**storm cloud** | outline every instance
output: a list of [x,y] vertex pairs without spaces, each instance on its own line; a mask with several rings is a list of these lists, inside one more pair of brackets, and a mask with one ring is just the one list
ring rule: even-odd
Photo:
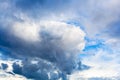
[[[67,24],[63,22],[51,21],[42,21],[38,23],[31,21],[27,21],[23,22],[13,22],[15,23],[11,26],[4,26],[0,27],[0,48],[6,49],[7,50],[11,52],[10,56],[23,60],[23,64],[22,71],[13,71],[16,72],[21,72],[21,75],[23,75],[29,78],[38,78],[38,80],[44,78],[48,77],[48,72],[51,72],[58,69],[60,76],[60,73],[65,75],[67,74],[71,74],[72,71],[76,69],[78,65],[77,56],[79,52],[83,49],[85,44],[84,39],[85,34],[79,27]],[[37,65],[31,63],[33,59],[36,59],[37,57],[38,64],[35,64]],[[29,74],[32,69],[33,69],[36,75]],[[45,67],[45,70],[46,71],[41,71],[39,70],[44,70]],[[48,63],[44,63],[44,59],[46,62]],[[57,68],[52,68],[54,66]],[[38,60],[41,59],[42,59],[42,61]],[[56,78],[60,78],[59,76]],[[51,65],[48,64],[49,62]],[[27,61],[28,59],[28,63]],[[43,65],[44,67],[42,67]],[[48,80],[47,78],[46,80]],[[14,66],[13,67],[14,69]],[[51,69],[50,67],[51,66]]]
[[0,23],[0,49],[6,57],[6,59],[8,55],[10,58],[19,59],[22,61],[21,65],[15,63],[12,65],[14,73],[22,75],[28,77],[26,78],[31,78],[37,80],[50,80],[56,80],[60,78],[64,80],[68,79],[67,78],[67,75],[72,73],[76,69],[80,68],[81,64],[79,64],[80,62],[78,59],[77,55],[81,52],[84,47],[85,43],[84,39],[85,35],[85,33],[81,30],[79,26],[72,25],[60,20],[55,20],[51,17],[64,16],[60,18],[65,18],[64,12],[65,13],[67,8],[68,10],[72,1],[72,0],[68,1],[68,0],[65,1],[61,0],[57,1],[55,0],[51,1],[47,0],[25,0],[27,1],[21,0],[16,0],[10,1],[6,0],[2,0],[0,4],[0,12],[1,16]]

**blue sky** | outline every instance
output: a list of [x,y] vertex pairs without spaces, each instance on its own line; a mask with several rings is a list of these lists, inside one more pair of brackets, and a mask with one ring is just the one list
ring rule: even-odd
[[[8,78],[7,76],[11,76],[11,80],[17,80],[19,75],[21,80],[25,80],[29,79],[36,80],[75,80],[79,79],[96,80],[108,80],[108,79],[112,80],[116,79],[117,80],[120,78],[120,58],[119,60],[120,52],[120,48],[119,50],[120,44],[120,13],[119,9],[120,5],[120,1],[118,0],[60,0],[11,0],[13,1],[5,0],[0,0],[0,62],[1,66],[0,70],[0,74],[5,73],[6,77],[0,77],[0,79],[5,80]],[[3,63],[9,67],[3,70]]]

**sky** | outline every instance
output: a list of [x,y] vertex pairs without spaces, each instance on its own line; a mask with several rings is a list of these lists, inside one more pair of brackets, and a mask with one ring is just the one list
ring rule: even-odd
[[120,0],[0,0],[0,80],[7,80],[8,78],[11,80],[69,80],[120,80],[120,58],[119,60],[120,52],[120,12],[119,8],[120,6]]

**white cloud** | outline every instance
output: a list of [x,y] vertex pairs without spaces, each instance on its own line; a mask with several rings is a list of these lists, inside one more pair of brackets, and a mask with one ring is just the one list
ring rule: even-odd
[[44,31],[46,31],[52,35],[53,36],[60,38],[61,37],[60,43],[61,42],[60,44],[64,46],[62,47],[65,47],[70,50],[76,49],[81,51],[84,47],[85,43],[84,41],[85,33],[81,30],[79,26],[70,25],[63,22],[53,21],[43,21],[42,23],[42,20],[40,24]]
[[30,40],[30,42],[33,41],[34,42],[39,41],[39,29],[38,25],[34,24],[36,23],[27,22],[23,22],[19,23],[20,22],[15,22],[12,28],[12,31],[16,37],[17,37],[29,42]]
[[0,80],[29,80],[24,77],[16,74],[14,75],[4,72],[6,71],[0,70]]
[[61,39],[57,41],[55,40],[56,41],[53,40],[55,43],[59,41],[60,42],[56,44],[58,44],[69,50],[79,50],[81,51],[84,47],[85,44],[84,39],[85,34],[79,27],[79,26],[70,25],[63,22],[55,21],[41,21],[36,23],[33,21],[32,21],[28,20],[30,21],[20,22],[15,22],[13,26],[10,31],[12,34],[19,38],[24,40],[28,42],[40,42],[42,40],[41,36],[42,36],[41,32],[44,32],[50,34],[50,35],[56,37],[54,38],[59,38]]
[[[106,34],[110,34],[106,32],[105,32],[108,28],[111,32],[111,29],[113,28],[114,30],[114,27],[110,28],[110,30],[109,28],[110,26],[109,25],[115,21],[118,21],[119,19],[120,12],[119,9],[120,5],[120,1],[118,0],[103,0],[105,1],[99,0],[87,0],[82,2],[83,4],[84,5],[79,5],[79,6],[78,8],[77,4],[73,6],[76,7],[74,11],[74,12],[77,11],[76,14],[77,14],[76,17],[74,17],[75,20],[82,24],[85,28],[85,30],[88,36],[93,38],[94,37],[95,39],[96,35],[97,34],[98,34],[106,36]],[[78,2],[77,2],[78,4],[80,3]]]
[[[1,68],[0,71],[0,80],[17,80],[15,79],[20,80],[28,80],[26,78],[20,75],[18,75],[14,73],[13,73],[12,69],[13,70],[12,66],[14,62],[18,61],[16,62],[19,63],[21,62],[17,60],[0,60],[0,68],[1,66],[2,68],[1,64],[3,63],[8,65],[8,68],[5,70],[4,70]],[[10,75],[10,73],[11,73],[11,74]]]
[[108,80],[108,79],[112,80],[116,80],[119,79],[120,75],[119,76],[120,72],[119,66],[120,68],[119,59],[117,58],[120,58],[116,55],[119,53],[113,53],[109,51],[101,49],[97,50],[99,51],[95,51],[95,50],[90,53],[95,53],[95,54],[90,56],[84,57],[83,58],[82,62],[85,64],[89,65],[90,67],[91,65],[91,68],[87,70],[82,71],[78,71],[74,73],[71,75],[70,76],[70,80],[75,80],[79,79],[78,80],[83,78],[83,80],[85,79],[86,80],[91,80],[93,78],[97,78],[101,80],[103,79],[104,80]]
[[[84,47],[85,45],[84,36],[85,38],[85,33],[81,30],[79,26],[76,26],[68,24],[64,22],[58,21],[50,21],[44,20],[38,21],[36,22],[30,19],[22,22],[20,21],[13,22],[13,26],[10,26],[8,29],[7,27],[3,29],[6,33],[2,34],[5,36],[1,36],[2,38],[1,43],[3,40],[3,43],[8,44],[10,43],[10,46],[8,45],[1,44],[1,48],[4,48],[12,52],[12,56],[19,58],[27,59],[27,60],[23,60],[23,67],[20,74],[23,75],[28,76],[30,75],[31,77],[31,73],[30,73],[33,68],[35,68],[35,72],[34,73],[38,75],[33,75],[31,78],[42,78],[47,79],[48,74],[46,73],[51,72],[51,70],[55,70],[54,68],[50,69],[49,70],[50,65],[51,67],[55,66],[60,71],[57,73],[64,73],[64,75],[71,74],[76,67],[78,66],[77,61],[78,63],[77,57],[79,56],[77,56]],[[39,63],[40,64],[36,64],[36,66],[31,63],[30,63],[32,59],[36,59],[36,57]],[[43,67],[42,69],[41,65],[47,67]],[[52,71],[51,76],[53,74],[55,74]],[[40,76],[39,75],[43,75],[47,77]],[[47,63],[44,63],[44,61],[47,61]],[[6,35],[8,39],[6,40]],[[51,63],[51,65],[47,64],[50,63]],[[60,77],[62,76],[60,75],[59,75]],[[11,35],[12,33],[12,37]],[[26,61],[28,60],[28,62]],[[42,70],[42,74],[41,72]],[[57,77],[58,79],[58,76]]]

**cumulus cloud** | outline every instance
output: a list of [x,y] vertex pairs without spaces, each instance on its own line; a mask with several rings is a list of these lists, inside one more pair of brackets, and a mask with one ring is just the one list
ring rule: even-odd
[[[2,16],[0,20],[1,25],[0,28],[0,48],[5,54],[4,50],[10,53],[6,54],[13,58],[20,59],[22,60],[22,66],[19,65],[15,63],[13,65],[13,72],[22,75],[26,76],[28,78],[33,78],[37,80],[42,79],[46,80],[51,79],[55,80],[61,77],[63,80],[67,78],[66,74],[71,74],[75,69],[80,68],[81,64],[78,64],[79,60],[77,60],[77,56],[84,47],[85,43],[84,39],[85,33],[81,30],[79,26],[76,26],[68,24],[63,21],[54,19],[52,18],[55,17],[55,18],[58,16],[62,18],[64,18],[67,11],[64,9],[70,9],[69,6],[71,4],[72,0],[71,1],[67,1],[59,0],[60,1],[53,0],[52,2],[48,0],[42,1],[44,0],[39,0],[33,1],[29,0],[25,1],[24,0],[18,1],[20,0],[15,0],[11,1],[5,0],[6,1],[1,1],[0,5],[5,5],[0,7],[0,11]],[[53,3],[55,4],[53,7]],[[5,10],[4,11],[4,12],[1,11]]]
[[[13,26],[3,27],[0,28],[1,32],[0,33],[0,44],[1,48],[6,49],[9,51],[11,51],[11,55],[17,58],[28,59],[28,62],[25,59],[23,62],[22,75],[24,75],[28,77],[29,78],[35,78],[35,77],[40,78],[41,76],[38,75],[44,75],[42,78],[46,78],[46,80],[49,78],[45,77],[44,77],[45,75],[48,76],[47,71],[53,72],[51,71],[52,67],[53,66],[57,67],[64,75],[67,74],[69,74],[76,68],[77,62],[76,58],[78,53],[83,49],[85,44],[84,39],[85,34],[79,27],[67,24],[63,22],[51,21],[42,21],[38,23],[26,21],[24,22],[14,22]],[[30,58],[32,59],[37,58],[39,63],[35,66],[35,65],[30,63]],[[38,76],[30,74],[27,73],[31,73],[32,69],[35,70],[35,74],[37,74]],[[51,63],[51,69],[49,69],[50,65],[46,63],[42,63],[45,61],[44,60],[49,62]],[[45,67],[45,71],[39,71],[43,69],[44,69]],[[43,59],[43,60],[43,61],[39,61],[39,59]],[[40,66],[44,66],[44,68],[42,67]],[[46,74],[41,74],[44,73]],[[32,75],[33,77],[31,77]]]

